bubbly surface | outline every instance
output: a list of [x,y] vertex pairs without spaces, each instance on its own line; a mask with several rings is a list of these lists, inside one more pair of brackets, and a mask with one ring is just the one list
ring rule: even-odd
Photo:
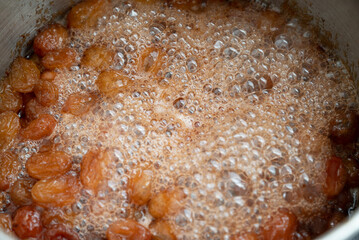
[[[96,196],[90,191],[82,191],[80,200],[65,211],[75,214],[76,231],[83,237],[88,234],[103,236],[110,223],[124,217],[133,217],[146,227],[152,219],[146,207],[137,207],[130,202],[126,191],[130,176],[140,169],[151,169],[154,173],[153,194],[177,186],[187,195],[184,208],[169,219],[179,239],[227,239],[236,232],[256,230],[280,207],[288,208],[302,221],[327,204],[326,198],[320,190],[325,180],[325,161],[333,154],[328,136],[330,119],[340,110],[356,110],[357,106],[353,82],[344,66],[320,49],[313,34],[302,26],[297,18],[267,15],[255,5],[243,8],[225,3],[211,3],[205,10],[193,12],[168,7],[160,3],[123,2],[115,0],[112,12],[100,20],[96,29],[87,31],[72,30],[70,47],[74,47],[81,57],[84,51],[92,45],[102,45],[116,53],[111,68],[118,70],[129,78],[128,86],[113,98],[101,95],[95,83],[100,72],[80,65],[67,69],[58,70],[54,83],[59,89],[59,102],[47,110],[60,122],[51,138],[57,149],[73,156],[73,172],[80,171],[82,158],[91,148],[98,147],[109,150],[113,157],[106,174],[107,180]],[[89,112],[79,117],[61,112],[66,99],[73,93],[92,93],[98,101]],[[20,142],[14,149],[24,162],[48,140]]]

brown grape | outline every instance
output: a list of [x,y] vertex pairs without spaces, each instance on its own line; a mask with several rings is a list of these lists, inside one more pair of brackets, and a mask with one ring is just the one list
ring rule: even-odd
[[28,126],[20,132],[20,135],[25,139],[33,140],[37,140],[50,136],[54,130],[56,126],[57,122],[53,116],[48,114],[40,114],[38,118],[30,122]]
[[326,174],[327,174],[326,178],[326,182],[324,186],[324,191],[328,197],[332,197],[338,195],[344,187],[346,182],[347,177],[347,173],[342,161],[342,159],[334,156],[329,159],[328,158],[327,165]]
[[67,113],[69,113],[76,116],[80,116],[86,113],[95,105],[96,101],[96,96],[92,94],[84,93],[74,93],[69,96],[64,105],[62,109],[62,112]]
[[157,240],[175,240],[177,239],[176,236],[173,231],[172,227],[167,221],[161,220],[156,220],[151,223],[149,227],[153,236],[152,239]]
[[21,164],[18,160],[16,155],[12,153],[8,152],[7,152],[0,154],[0,190],[7,190],[16,180],[20,171]]
[[44,238],[47,240],[58,240],[62,239],[71,240],[78,240],[80,239],[77,234],[68,227],[62,224],[55,224],[57,225],[53,225],[45,230],[44,234]]
[[45,207],[62,207],[74,203],[80,190],[80,184],[78,178],[70,175],[66,175],[51,179],[46,179],[38,181],[34,186],[31,191],[33,200],[38,204]]
[[61,225],[71,226],[73,225],[74,217],[73,219],[74,216],[70,214],[66,214],[63,210],[64,209],[56,207],[52,207],[50,208],[46,208],[42,214],[42,222],[43,226],[47,228],[51,228],[51,226],[60,224]]
[[39,236],[42,230],[41,217],[41,215],[39,211],[33,206],[26,206],[19,208],[16,212],[13,221],[13,229],[16,234],[19,238],[35,238]]
[[33,91],[33,89],[40,77],[40,72],[35,63],[34,62],[21,57],[17,57],[14,61],[11,66],[11,67],[9,75],[9,80],[10,84],[15,91],[23,93],[27,93]]
[[148,206],[149,211],[151,215],[155,218],[162,218],[174,214],[180,210],[182,206],[181,202],[185,197],[184,193],[180,190],[178,189],[174,189],[176,190],[168,191],[164,191],[159,193],[152,198],[149,203]]
[[20,130],[20,120],[18,116],[13,112],[8,111],[0,114],[0,148],[4,148],[8,146],[16,137],[18,133]]
[[41,105],[46,106],[50,106],[54,105],[57,101],[59,96],[58,91],[58,89],[56,85],[48,81],[41,81],[35,86],[34,91],[36,98],[36,99]]
[[355,113],[353,112],[344,112],[346,113],[339,112],[337,117],[335,118],[330,122],[329,129],[330,138],[336,143],[339,144],[347,144],[352,142],[355,141],[358,136],[359,130],[359,122]]
[[84,55],[81,61],[81,65],[87,67],[95,69],[97,71],[103,71],[109,68],[111,65],[113,61],[114,56],[114,52],[110,50],[103,46],[93,46],[85,50]]
[[12,229],[12,220],[10,215],[5,213],[0,213],[0,229],[6,232],[6,233],[10,233]]
[[114,97],[120,93],[120,92],[125,91],[129,88],[132,83],[132,82],[129,77],[125,75],[119,71],[114,70],[110,70],[108,71],[102,72],[99,76],[96,82],[96,84],[99,89],[101,93],[108,97]]
[[103,181],[105,177],[105,171],[110,159],[109,153],[107,151],[103,151],[98,149],[93,149],[95,150],[90,150],[83,158],[81,167],[80,178],[82,183],[85,187],[94,191],[97,192],[98,189],[100,185]]
[[35,180],[30,178],[25,178],[27,179],[18,179],[13,185],[10,189],[10,195],[12,202],[19,206],[28,205],[32,204],[31,190],[36,181]]
[[163,55],[164,55],[161,50],[153,47],[148,47],[150,48],[145,49],[140,56],[138,62],[138,69],[143,72],[147,72],[150,73],[154,76],[157,74],[161,67],[164,62]]
[[120,240],[124,239],[131,240],[150,240],[151,238],[151,234],[149,230],[134,220],[130,219],[122,219],[118,221],[111,224],[107,231],[106,235],[108,239],[109,240]]
[[276,215],[267,223],[265,224],[263,232],[264,240],[277,240],[275,239],[291,240],[292,236],[295,231],[297,227],[297,219],[295,215],[287,210],[283,209],[280,209]]
[[41,57],[46,55],[50,51],[59,49],[65,46],[66,43],[68,39],[68,34],[66,29],[62,26],[58,24],[52,24],[47,28],[42,31],[35,37],[33,45],[34,52]]
[[56,72],[48,70],[47,70],[43,72],[42,71],[40,78],[42,80],[49,81],[53,81],[56,77]]
[[68,48],[62,48],[64,49],[60,49],[48,52],[42,59],[41,62],[42,64],[46,69],[53,70],[57,68],[68,68],[75,64],[76,62],[77,53],[74,49]]
[[30,157],[26,163],[26,168],[30,176],[37,179],[45,179],[54,177],[62,175],[69,171],[71,167],[71,157],[64,152],[60,151],[48,151],[44,152],[38,153]]
[[145,204],[150,200],[152,191],[153,174],[152,171],[148,170],[144,170],[136,174],[130,179],[129,186],[129,194],[131,201],[132,201],[136,204],[141,205]]
[[70,11],[67,17],[68,25],[69,28],[84,29],[86,29],[94,27],[97,23],[98,19],[106,14],[106,10],[108,9],[109,3],[107,0],[89,0],[81,2],[73,7]]
[[22,105],[22,99],[21,94],[13,90],[13,89],[9,83],[8,80],[4,80],[0,81],[0,112],[4,112],[9,111],[17,112],[21,109]]
[[45,109],[46,108],[39,103],[37,101],[35,98],[30,99],[25,105],[25,114],[26,118],[28,121],[32,121],[39,117],[39,115],[43,113]]

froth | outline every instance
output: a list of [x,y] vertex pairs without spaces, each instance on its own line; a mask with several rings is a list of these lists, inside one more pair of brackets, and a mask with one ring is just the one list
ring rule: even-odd
[[[110,99],[100,95],[95,83],[99,73],[82,67],[59,71],[55,82],[60,91],[60,103],[48,110],[59,118],[59,123],[53,138],[58,150],[62,150],[74,156],[74,171],[79,171],[82,156],[92,147],[108,148],[115,158],[108,170],[108,182],[95,198],[91,192],[83,191],[80,201],[66,210],[76,214],[76,229],[82,237],[89,233],[102,236],[110,223],[121,217],[133,217],[146,226],[152,221],[146,207],[136,207],[129,200],[126,190],[130,174],[138,168],[151,168],[154,172],[154,193],[175,186],[181,187],[187,195],[185,207],[181,212],[169,219],[180,239],[223,239],[239,231],[257,230],[278,207],[285,207],[292,210],[301,221],[327,203],[322,194],[310,194],[324,181],[325,161],[331,154],[330,142],[327,137],[329,120],[338,108],[356,107],[354,85],[343,65],[322,52],[296,19],[284,19],[280,29],[272,25],[274,20],[248,6],[245,11],[214,2],[204,13],[193,13],[161,6],[157,3],[150,4],[116,2],[112,14],[100,20],[97,31],[81,32],[72,31],[72,46],[81,54],[88,47],[94,44],[103,44],[117,53],[112,68],[121,70],[128,75],[134,83],[128,91],[119,94],[118,98]],[[61,113],[62,106],[69,95],[78,92],[95,92],[99,100],[95,107],[85,116],[79,117]],[[158,49],[163,55],[159,70],[155,75],[138,70],[138,58],[149,46]],[[36,151],[42,142],[27,143],[18,149],[24,159],[29,157],[29,149]]]

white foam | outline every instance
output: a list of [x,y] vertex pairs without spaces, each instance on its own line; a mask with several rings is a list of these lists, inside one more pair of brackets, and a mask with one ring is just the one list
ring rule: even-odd
[[[319,194],[312,203],[297,195],[303,183],[315,186],[323,181],[324,161],[332,154],[327,137],[329,116],[333,115],[336,106],[347,106],[356,102],[353,83],[345,69],[327,56],[317,50],[311,39],[303,37],[306,30],[301,27],[286,27],[278,33],[256,28],[255,21],[260,17],[258,12],[250,7],[245,11],[226,6],[213,6],[202,13],[194,13],[163,7],[158,3],[151,5],[136,3],[127,4],[117,2],[112,16],[102,21],[97,31],[71,33],[73,45],[80,54],[91,44],[102,43],[117,52],[121,58],[112,68],[121,69],[131,77],[134,83],[130,93],[122,94],[117,102],[102,97],[92,111],[82,118],[60,113],[61,106],[70,94],[83,91],[98,92],[95,83],[98,73],[80,68],[59,71],[56,81],[60,92],[60,103],[52,108],[51,112],[60,116],[59,124],[54,134],[59,148],[76,157],[75,170],[80,168],[81,157],[92,147],[99,146],[112,149],[116,157],[108,172],[108,183],[94,200],[84,194],[80,200],[81,208],[77,213],[76,228],[83,237],[88,231],[102,235],[110,223],[121,217],[134,217],[147,226],[152,218],[145,207],[135,208],[129,201],[125,190],[130,173],[140,166],[155,169],[153,193],[175,185],[183,189],[187,195],[185,209],[169,219],[175,228],[180,240],[198,238],[215,239],[245,230],[255,230],[279,207],[286,207],[297,213],[300,220],[306,219],[297,209],[315,212],[326,203],[325,197]],[[139,72],[136,65],[141,51],[150,46],[158,46],[167,56],[156,76]],[[269,77],[273,83],[273,89],[266,90],[258,82],[262,77]],[[185,104],[176,109],[172,103],[179,98],[184,98]],[[36,148],[39,143],[31,143]]]

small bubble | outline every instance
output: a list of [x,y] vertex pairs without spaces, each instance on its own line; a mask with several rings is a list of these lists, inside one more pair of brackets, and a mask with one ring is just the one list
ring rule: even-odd
[[136,10],[132,10],[129,12],[129,16],[133,17],[137,17],[138,15],[137,11]]
[[203,88],[205,92],[211,92],[212,90],[212,85],[211,84],[207,84],[203,86]]
[[229,47],[223,50],[223,54],[226,59],[232,59],[236,57],[236,55],[237,57],[239,53],[235,48],[231,47]]
[[166,72],[165,74],[165,78],[170,79],[171,79],[173,74],[171,73],[173,72]]
[[264,51],[261,49],[255,48],[257,49],[253,49],[251,53],[251,56],[257,59],[259,59],[263,57],[264,55]]
[[243,86],[243,90],[244,90],[249,93],[253,93],[254,92],[259,91],[259,86],[257,81],[253,79],[251,80],[247,80]]
[[186,105],[186,101],[182,98],[180,98],[176,99],[173,103],[173,105],[176,109],[180,109],[182,108]]
[[188,60],[186,64],[187,66],[188,71],[192,73],[196,72],[197,70],[197,68],[198,66],[196,61],[192,59]]
[[223,47],[224,43],[221,41],[216,41],[215,45],[214,43],[214,48],[217,49],[221,49],[219,48]]
[[243,178],[241,176],[234,172],[229,172],[227,176],[228,181],[227,186],[229,195],[234,197],[238,196],[242,196],[246,194],[248,190],[248,188],[247,184]]
[[136,124],[134,129],[134,133],[139,137],[144,136],[146,134],[146,130],[144,126],[137,124]]
[[176,216],[175,221],[178,226],[183,227],[187,225],[187,221],[186,217],[181,214],[181,215]]
[[278,36],[275,39],[275,46],[280,49],[287,49],[289,48],[291,44],[290,40],[287,35],[282,34]]
[[300,97],[302,94],[299,88],[292,88],[291,91],[292,94],[297,97]]
[[232,30],[232,34],[237,37],[242,38],[246,37],[247,36],[247,32],[246,31],[242,29],[235,28]]
[[116,53],[114,60],[114,69],[119,70],[120,70],[125,66],[127,62],[127,58],[124,51],[120,51]]
[[219,88],[214,88],[213,91],[214,94],[217,95],[221,95],[222,94],[222,90]]

